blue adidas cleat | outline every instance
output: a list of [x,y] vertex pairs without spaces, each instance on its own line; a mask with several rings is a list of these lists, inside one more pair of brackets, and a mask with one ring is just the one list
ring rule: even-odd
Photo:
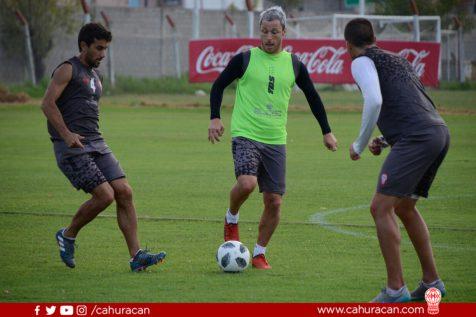
[[407,287],[405,286],[401,292],[397,295],[396,296],[392,296],[388,294],[386,288],[383,288],[379,294],[370,302],[373,303],[401,303],[410,302],[411,300],[411,296],[409,291]]
[[425,300],[425,293],[428,289],[432,287],[437,288],[440,292],[442,297],[445,297],[446,293],[446,289],[444,283],[439,279],[433,283],[433,285],[424,284],[423,281],[420,281],[419,285],[411,294],[412,301],[421,301]]
[[73,268],[75,267],[74,253],[75,249],[75,240],[73,239],[67,238],[63,236],[63,231],[64,233],[65,228],[61,228],[56,234],[55,237],[59,247],[60,251],[60,255],[61,259],[68,267]]
[[140,249],[136,254],[130,261],[130,265],[131,269],[133,272],[137,272],[145,270],[147,267],[163,262],[166,256],[166,252],[161,252],[157,254],[148,253],[148,250],[142,250]]

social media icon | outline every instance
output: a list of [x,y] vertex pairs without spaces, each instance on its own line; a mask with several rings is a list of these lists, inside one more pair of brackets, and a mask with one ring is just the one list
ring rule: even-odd
[[76,314],[80,316],[84,316],[87,315],[87,306],[85,305],[77,305],[76,308]]
[[66,316],[70,316],[73,315],[74,311],[73,306],[69,305],[62,305],[60,308],[60,315]]
[[39,314],[40,309],[40,305],[36,305],[35,310],[34,308],[35,314],[37,317]]
[[46,306],[46,315],[50,315],[54,314],[56,310],[56,305],[55,307],[54,305],[50,307]]

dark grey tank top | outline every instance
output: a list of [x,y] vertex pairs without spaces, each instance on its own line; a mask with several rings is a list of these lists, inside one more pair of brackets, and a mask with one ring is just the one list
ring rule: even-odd
[[401,137],[434,125],[446,125],[444,121],[438,113],[432,101],[426,93],[424,87],[410,64],[406,59],[391,52],[385,51],[377,47],[371,47],[366,49],[363,55],[368,57],[374,62],[378,74],[383,102],[377,124],[385,139],[392,145],[400,139]]
[[[99,110],[98,103],[102,93],[102,86],[100,78],[95,70],[82,64],[78,57],[73,57],[58,66],[58,67],[65,63],[72,64],[72,77],[57,101],[57,105],[61,113],[66,125],[70,131],[81,135],[86,138],[86,142],[90,141],[103,140],[99,128]],[[53,141],[58,141],[62,139],[59,134],[48,121],[48,131]]]

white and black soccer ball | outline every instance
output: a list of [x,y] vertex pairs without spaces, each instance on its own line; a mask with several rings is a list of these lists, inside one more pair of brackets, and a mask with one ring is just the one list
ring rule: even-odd
[[244,270],[248,267],[250,258],[250,254],[248,249],[241,242],[232,240],[224,243],[218,248],[216,255],[216,259],[219,266],[223,271],[228,272],[240,272]]

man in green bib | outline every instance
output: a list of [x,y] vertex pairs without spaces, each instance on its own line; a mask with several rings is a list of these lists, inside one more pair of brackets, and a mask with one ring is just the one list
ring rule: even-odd
[[297,84],[303,91],[314,115],[321,127],[324,144],[329,150],[335,151],[337,147],[337,140],[331,132],[324,107],[320,98],[316,91],[305,66],[296,56],[282,50],[282,39],[285,35],[286,17],[281,7],[275,6],[262,12],[259,19],[261,38],[261,46],[235,55],[213,85],[210,98],[211,112],[208,136],[210,142],[215,143],[223,135],[224,127],[220,118],[220,110],[224,89],[237,78],[238,83],[231,123],[232,150],[237,181],[230,193],[230,204],[225,216],[224,233],[224,241],[239,240],[238,220],[240,208],[258,184],[263,195],[264,209],[261,217],[257,242],[254,249],[252,263],[253,267],[260,269],[271,269],[265,257],[266,247],[279,222],[282,197],[285,191],[286,141],[286,129],[288,105],[293,86]]

